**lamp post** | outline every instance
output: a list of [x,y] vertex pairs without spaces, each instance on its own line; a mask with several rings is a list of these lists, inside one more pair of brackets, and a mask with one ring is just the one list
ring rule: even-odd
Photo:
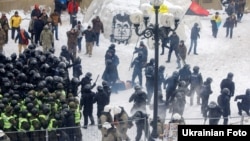
[[134,24],[136,34],[139,36],[144,36],[145,38],[149,38],[153,36],[154,36],[155,43],[154,46],[155,51],[154,56],[155,60],[154,77],[154,97],[153,116],[153,129],[151,134],[151,138],[154,139],[158,137],[157,130],[157,126],[158,108],[158,75],[159,57],[159,24],[158,20],[160,5],[163,4],[163,0],[150,0],[150,2],[153,6],[154,7],[155,19],[155,24],[150,26],[146,25],[148,24],[149,17],[144,15],[143,20],[145,25],[145,29],[140,33],[139,34],[139,29],[140,23],[142,19],[142,15],[140,12],[134,13],[132,14],[130,18],[132,23]]

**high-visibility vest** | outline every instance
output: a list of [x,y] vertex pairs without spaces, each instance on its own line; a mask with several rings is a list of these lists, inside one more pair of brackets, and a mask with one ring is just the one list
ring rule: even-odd
[[77,105],[77,107],[75,111],[75,122],[76,124],[80,123],[81,118],[81,114],[79,105]]
[[32,121],[38,121],[38,122],[40,121],[36,118],[32,119],[30,121],[30,131],[34,131],[35,129],[32,123],[34,122]]
[[24,131],[26,130],[22,129],[22,126],[23,122],[28,122],[28,119],[20,117],[19,120],[19,122],[18,127],[19,131]]
[[4,112],[2,116],[3,117],[4,123],[4,128],[7,129],[11,128],[12,124],[11,125],[10,119],[15,118],[11,115],[12,116],[7,116]]
[[49,123],[48,127],[48,131],[50,131],[56,128],[58,127],[53,127],[53,123],[57,120],[53,118],[52,118]]

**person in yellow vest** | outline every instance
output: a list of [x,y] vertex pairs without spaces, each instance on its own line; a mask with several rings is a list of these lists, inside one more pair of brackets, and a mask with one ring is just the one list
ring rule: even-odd
[[18,119],[18,129],[19,133],[18,131],[18,136],[20,140],[21,141],[28,141],[30,140],[28,134],[27,130],[28,132],[30,128],[31,127],[28,119],[28,111],[26,110],[22,110],[19,118]]
[[76,100],[73,96],[74,100],[74,101],[69,102],[69,106],[70,110],[72,110],[74,113],[75,120],[75,124],[76,128],[74,128],[75,132],[75,136],[77,141],[81,141],[82,139],[82,135],[80,127],[81,127],[80,124],[81,117],[81,113],[79,104],[78,100]]
[[4,112],[3,114],[2,112],[2,116],[4,123],[3,131],[5,131],[7,135],[8,136],[9,136],[11,140],[15,140],[17,139],[17,135],[9,132],[17,130],[16,129],[16,121],[14,116],[13,115],[13,108],[10,106],[6,106]]
[[216,12],[214,16],[212,16],[210,21],[212,25],[212,34],[214,38],[218,38],[217,37],[218,30],[221,24],[221,17],[219,16],[219,12]]
[[34,107],[33,109],[32,107],[31,113],[31,117],[29,118],[30,124],[30,137],[32,141],[42,141],[40,140],[46,137],[40,135],[43,135],[39,133],[41,132],[37,130],[41,130],[41,124],[38,118],[38,109]]
[[10,23],[11,31],[11,37],[14,41],[15,35],[15,31],[19,32],[20,30],[20,25],[22,21],[22,19],[20,15],[19,17],[18,11],[15,11],[14,15],[10,18],[10,22],[8,23]]

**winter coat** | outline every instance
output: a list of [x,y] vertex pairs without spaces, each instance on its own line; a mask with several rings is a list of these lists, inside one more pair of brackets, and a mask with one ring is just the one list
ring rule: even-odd
[[225,23],[225,27],[229,28],[233,28],[237,26],[237,21],[236,16],[233,15],[227,18]]
[[199,29],[197,24],[196,24],[192,27],[191,32],[191,37],[190,35],[191,39],[196,40],[199,38],[200,38],[199,31],[200,33],[200,27]]
[[34,26],[33,30],[34,28],[34,33],[36,34],[40,34],[42,31],[45,24],[44,23],[41,19],[38,19],[34,21]]
[[97,105],[97,109],[101,109],[101,111],[103,111],[105,106],[108,104],[108,95],[103,90],[101,91],[96,92],[95,97],[94,95],[93,100],[94,104],[96,101]]
[[220,94],[217,98],[217,102],[221,109],[222,109],[223,113],[223,115],[222,113],[223,117],[226,117],[230,115],[231,114],[230,105],[230,96],[226,94]]
[[182,46],[181,43],[178,47],[178,51],[181,58],[181,59],[185,61],[187,52],[187,49],[185,45],[183,44]]
[[191,75],[190,80],[191,87],[199,87],[203,84],[203,80],[202,75],[201,73],[195,73],[194,71]]
[[3,29],[0,28],[0,46],[3,46],[5,44],[6,40],[6,35]]
[[139,56],[135,58],[131,65],[131,68],[135,67],[134,68],[133,73],[137,73],[142,72],[142,69],[144,65],[143,64],[143,60],[142,56]]
[[103,24],[100,19],[99,17],[92,20],[93,27],[93,31],[96,33],[101,33],[102,32],[103,34],[104,31]]
[[15,39],[15,43],[18,39],[18,43],[20,44],[24,44],[25,45],[26,44],[27,46],[28,42],[27,43],[28,39],[31,39],[28,33],[29,32],[24,31],[24,33],[25,39],[23,39],[20,32],[18,33]]
[[52,46],[52,45],[54,42],[54,37],[52,32],[50,32],[52,31],[47,28],[44,28],[41,33],[40,36],[40,43],[41,41],[43,45]]
[[180,81],[184,80],[187,84],[187,86],[190,82],[190,78],[192,73],[190,69],[185,67],[184,67],[180,69],[179,72],[179,79]]
[[88,42],[94,42],[96,37],[95,33],[91,30],[85,30],[83,33],[83,34],[85,37],[85,41]]
[[226,78],[221,81],[220,86],[221,90],[224,88],[228,88],[230,91],[230,96],[234,96],[235,88],[235,83],[230,79]]
[[202,97],[209,97],[209,95],[213,93],[212,89],[211,88],[211,84],[207,82],[203,82],[205,83],[201,86],[200,95]]
[[169,37],[170,43],[170,48],[173,49],[178,49],[179,41],[179,36],[177,35],[172,35]]
[[6,16],[2,16],[0,19],[0,25],[3,27],[1,28],[5,30],[3,31],[8,31],[10,29],[8,20]]
[[221,108],[217,105],[215,105],[217,106],[212,108],[211,106],[211,108],[209,107],[206,108],[206,113],[205,111],[206,115],[202,115],[205,117],[212,118],[210,119],[215,118],[220,118],[223,112]]
[[144,67],[146,65],[148,56],[148,50],[146,46],[144,45],[140,46],[139,48],[135,48],[135,49],[134,53],[138,53],[141,52],[142,54],[142,59],[144,63]]
[[95,93],[90,90],[85,90],[82,94],[82,96],[80,102],[80,107],[83,107],[84,105],[84,111],[88,111],[88,113],[92,113],[93,109],[94,99]]
[[213,17],[212,15],[211,21],[212,25],[212,29],[218,29],[220,27],[221,23],[221,17],[219,16],[214,15]]
[[147,99],[147,94],[143,91],[135,91],[131,96],[129,99],[129,102],[134,102],[134,104],[131,110],[132,115],[133,114],[137,111],[140,110],[138,111],[146,112],[146,104],[148,97]]
[[243,109],[245,109],[249,111],[250,107],[250,95],[248,94],[242,94],[244,95],[239,95],[235,97],[235,101],[240,100],[241,100],[242,108]]
[[52,25],[54,26],[58,26],[59,23],[62,24],[60,14],[59,16],[58,12],[55,12],[51,14],[50,17],[52,21]]
[[40,11],[39,7],[36,7],[32,10],[31,14],[31,18],[35,16],[38,18],[41,14],[41,9]]
[[68,12],[70,14],[76,14],[78,11],[79,4],[78,3],[74,1],[70,1],[68,4],[68,8],[67,6]]
[[10,22],[10,27],[12,27],[16,28],[20,27],[21,21],[22,23],[22,19],[18,14],[17,16],[13,15],[10,19],[10,20],[9,24]]
[[69,31],[65,34],[67,34],[68,39],[67,43],[69,48],[71,46],[76,46],[77,44],[77,39],[79,32],[75,31]]
[[117,68],[114,62],[112,61],[114,60],[109,59],[107,60],[106,61],[106,66],[102,76],[102,79],[110,83],[112,83],[116,82],[117,79],[118,81],[118,77]]

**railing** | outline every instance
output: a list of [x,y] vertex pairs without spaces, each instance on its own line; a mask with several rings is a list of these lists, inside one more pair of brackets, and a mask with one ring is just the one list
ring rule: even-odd
[[[47,130],[26,131],[22,131],[4,132],[10,137],[11,141],[19,141],[28,140],[32,139],[32,141],[56,141],[60,139],[58,138],[63,138],[67,141],[101,141],[102,139],[102,135],[101,131],[98,127],[98,125],[89,125],[87,129],[85,129],[79,126],[75,127],[59,128],[51,130],[45,129]],[[248,116],[238,116],[236,117],[229,117],[229,124],[232,125],[249,125],[250,123],[249,121],[250,117]],[[127,130],[127,134],[128,136],[131,140],[135,140],[135,138],[137,134],[137,128],[135,123],[137,120],[141,120],[145,121],[144,124],[144,128],[145,130],[146,128],[146,120],[148,124],[151,122],[150,119],[148,121],[145,119],[135,119],[132,121],[127,121],[133,123],[133,126]],[[188,124],[204,124],[208,125],[208,121],[204,122],[204,118],[185,118],[185,123]],[[139,139],[142,141],[147,141],[147,137],[144,131],[144,129],[141,138]],[[152,127],[149,125],[148,137],[150,135],[150,131],[152,131]],[[220,120],[219,124],[222,124],[224,118],[220,118]],[[166,119],[165,121],[166,125],[170,120],[171,119]]]

